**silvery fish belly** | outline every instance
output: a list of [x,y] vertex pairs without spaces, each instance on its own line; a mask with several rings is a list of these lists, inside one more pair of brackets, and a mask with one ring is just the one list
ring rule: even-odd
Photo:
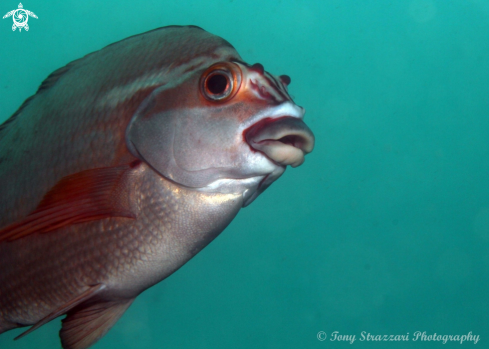
[[246,64],[228,42],[197,27],[170,26],[128,38],[83,57],[52,73],[32,96],[0,128],[0,302],[0,333],[19,327],[31,326],[21,337],[57,317],[65,315],[60,333],[63,349],[88,348],[106,333],[141,292],[172,274],[224,230],[241,208],[249,204],[285,171],[287,165],[294,167],[302,164],[305,155],[313,149],[315,137],[303,121],[304,110],[293,102],[287,91],[290,79],[287,75],[275,76],[265,71],[261,64]]

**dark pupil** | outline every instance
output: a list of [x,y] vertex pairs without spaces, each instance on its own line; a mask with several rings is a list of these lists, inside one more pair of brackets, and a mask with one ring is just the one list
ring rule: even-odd
[[207,79],[207,87],[209,91],[213,94],[222,94],[226,89],[228,83],[227,79],[224,75],[220,74],[217,74],[213,75]]

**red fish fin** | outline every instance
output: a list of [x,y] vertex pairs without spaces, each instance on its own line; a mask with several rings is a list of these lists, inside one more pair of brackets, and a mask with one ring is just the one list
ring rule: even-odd
[[67,303],[58,308],[42,319],[34,325],[31,328],[15,338],[17,340],[23,337],[37,329],[43,325],[60,316],[66,313],[81,303],[89,299],[106,287],[102,284],[98,284],[91,287],[87,290]]
[[131,299],[125,302],[111,302],[95,303],[81,309],[75,309],[69,312],[67,317],[62,322],[62,327],[60,334],[63,349],[84,349],[89,347],[104,336],[123,314],[135,299]]
[[67,225],[110,217],[119,217],[136,218],[131,198],[131,176],[139,162],[135,162],[128,165],[87,170],[62,178],[44,197],[36,210],[20,221],[14,223],[0,230],[0,241],[12,241],[36,233],[44,233]]

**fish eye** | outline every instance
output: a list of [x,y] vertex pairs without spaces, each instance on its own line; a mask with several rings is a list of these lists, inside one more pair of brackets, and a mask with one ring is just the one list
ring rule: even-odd
[[222,62],[213,65],[205,71],[201,78],[201,92],[206,99],[216,102],[222,102],[231,99],[237,92],[241,79],[241,72],[238,66],[232,63]]
[[230,78],[226,72],[220,71],[215,71],[208,76],[205,80],[205,86],[206,90],[212,99],[222,95],[225,96],[229,91],[232,87],[232,82]]

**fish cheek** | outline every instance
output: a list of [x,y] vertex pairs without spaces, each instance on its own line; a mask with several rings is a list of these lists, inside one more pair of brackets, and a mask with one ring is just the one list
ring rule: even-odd
[[[220,143],[216,140],[220,133],[213,133],[212,125],[206,124],[203,115],[203,109],[177,109],[154,113],[152,109],[145,114],[135,115],[126,132],[126,144],[131,153],[149,165],[162,176],[184,186],[196,188],[205,186],[221,177],[221,169],[214,167],[219,167],[226,162],[221,160],[222,150],[218,148]],[[145,110],[144,105],[141,110]]]
[[172,161],[173,153],[173,138],[174,138],[171,115],[166,112],[151,114],[150,107],[155,102],[150,100],[147,105],[142,106],[141,110],[145,113],[137,113],[131,121],[126,131],[126,145],[132,154],[149,165],[154,169],[165,177],[172,179],[169,170]]
[[255,175],[254,170],[250,164],[250,156],[252,151],[242,135],[250,118],[260,113],[263,109],[258,105],[239,101],[234,103],[224,104],[208,105],[204,107],[181,110],[181,114],[175,122],[176,128],[174,136],[174,158],[180,168],[199,177],[199,181],[208,183],[223,178],[245,178],[250,175]]
[[188,171],[197,171],[214,168],[221,168],[235,166],[231,159],[237,151],[237,130],[239,126],[232,118],[221,117],[210,107],[203,109],[195,109],[185,111],[185,117],[178,120],[178,126],[175,135],[175,158],[180,167]]
[[[155,91],[141,106],[128,126],[126,133],[126,143],[132,154],[148,164],[164,177],[183,185],[194,188],[203,187],[221,178],[242,178],[247,176],[246,169],[247,156],[250,151],[242,136],[243,120],[257,112],[254,108],[247,103],[240,102],[229,104],[200,103],[199,96],[194,94],[186,82],[177,89]],[[185,103],[182,99],[182,94],[186,96]]]

